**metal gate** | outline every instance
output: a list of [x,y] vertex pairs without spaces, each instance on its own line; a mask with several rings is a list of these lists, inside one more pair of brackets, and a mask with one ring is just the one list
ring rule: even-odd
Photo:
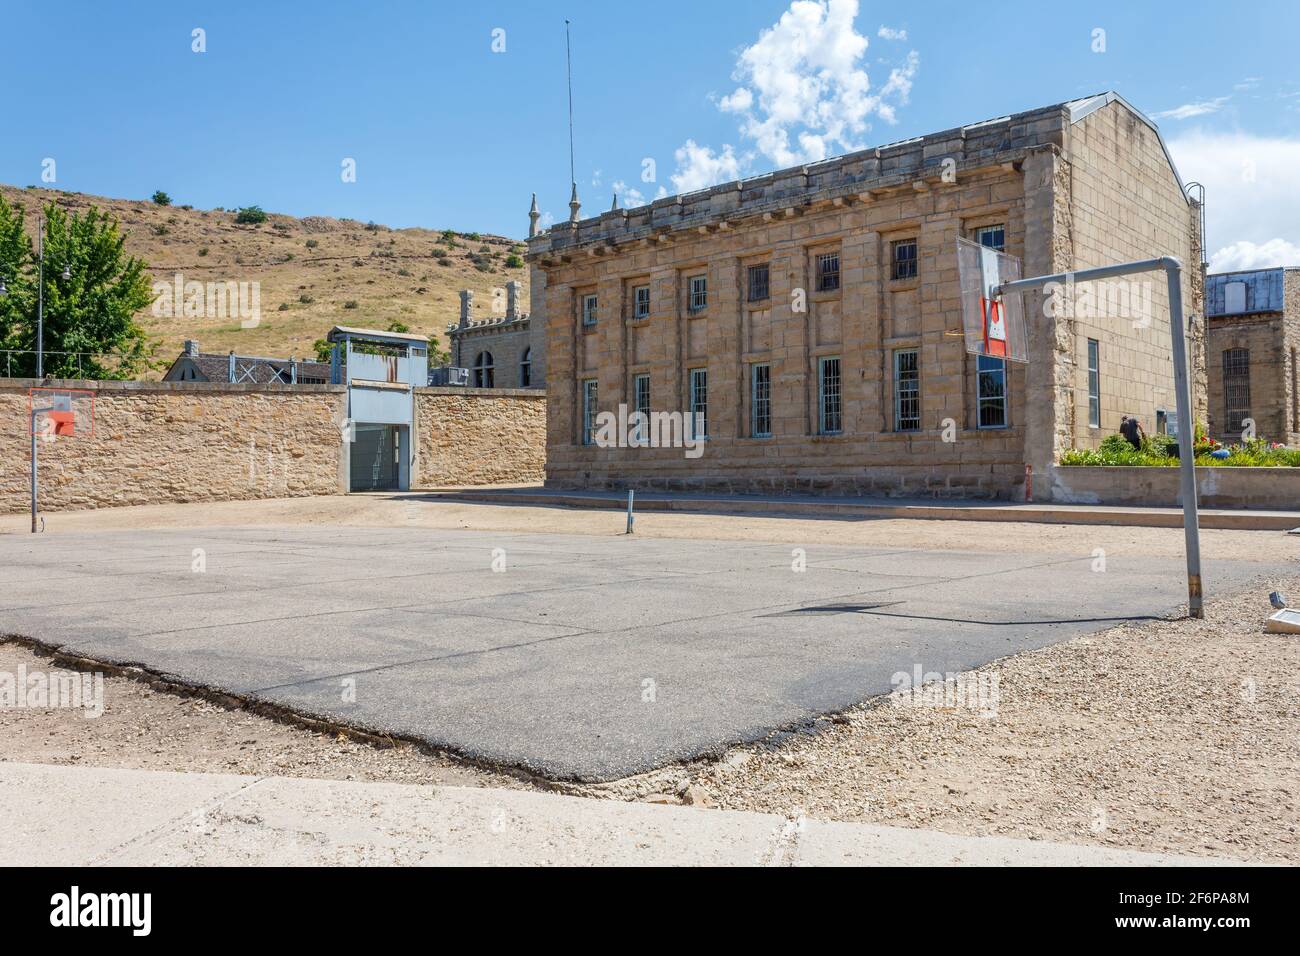
[[350,491],[399,490],[399,464],[401,452],[401,431],[397,426],[356,424],[350,458]]

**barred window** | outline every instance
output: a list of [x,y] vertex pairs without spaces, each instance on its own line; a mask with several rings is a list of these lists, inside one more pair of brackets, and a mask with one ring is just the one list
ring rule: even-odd
[[979,245],[999,251],[1005,251],[1005,225],[998,224],[982,227],[976,230],[976,240]]
[[979,355],[977,359],[977,428],[1004,428],[1008,424],[1007,405],[1007,371],[1006,360],[991,356]]
[[698,312],[704,310],[707,306],[708,301],[707,292],[707,277],[703,275],[692,276],[688,281],[689,294],[688,299],[688,308],[690,312]]
[[772,436],[771,405],[771,389],[770,364],[756,364],[751,367],[751,436],[757,438],[766,438]]
[[689,399],[690,421],[688,425],[688,430],[692,437],[698,439],[706,438],[708,434],[707,416],[708,410],[707,369],[699,368],[689,370]]
[[769,297],[769,283],[770,273],[769,264],[765,263],[748,267],[747,273],[748,283],[748,301],[754,302],[764,300]]
[[598,301],[597,295],[593,294],[587,294],[582,297],[582,320],[584,325],[589,326],[595,325],[597,321]]
[[917,239],[907,239],[893,242],[891,248],[891,278],[896,280],[916,278],[918,274],[917,251]]
[[823,434],[836,434],[842,431],[841,400],[841,383],[840,360],[837,356],[819,359],[819,431]]
[[1244,427],[1244,420],[1251,417],[1249,350],[1244,348],[1232,348],[1222,352],[1223,379],[1225,396],[1226,412],[1225,418],[1227,431],[1241,431]]
[[634,411],[647,416],[647,421],[637,423],[635,436],[642,445],[648,441],[648,417],[650,413],[650,374],[639,374],[634,377],[634,400],[635,406]]
[[597,381],[593,379],[583,380],[582,445],[591,445],[593,442],[597,409]]
[[633,288],[633,318],[638,319],[649,317],[650,312],[650,285],[641,285]]
[[838,252],[818,255],[816,259],[816,290],[820,292],[837,291],[840,287],[840,258]]
[[894,357],[895,431],[920,430],[920,403],[919,354],[916,349],[896,350]]
[[1101,427],[1099,352],[1099,341],[1094,339],[1088,339],[1087,343],[1088,355],[1088,383],[1089,423],[1090,427]]

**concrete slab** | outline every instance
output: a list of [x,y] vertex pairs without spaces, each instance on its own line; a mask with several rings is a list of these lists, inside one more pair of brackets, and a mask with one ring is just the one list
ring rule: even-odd
[[[992,546],[981,552],[815,546],[806,548],[807,570],[794,570],[790,546],[738,542],[326,526],[0,536],[0,632],[36,638],[91,658],[141,665],[190,682],[561,778],[608,780],[716,750],[889,691],[899,671],[954,672],[1123,620],[1172,611],[1185,597],[1182,560],[1110,554],[1105,573],[1095,573],[1086,536],[1075,553],[1019,554]],[[1286,559],[1262,553],[1258,561],[1206,562],[1207,580],[1223,590],[1289,567]],[[208,555],[204,573],[189,571],[195,547]],[[43,571],[59,587],[41,587],[31,568]],[[492,570],[494,553],[505,558],[503,571]]]
[[237,866],[412,865],[729,865],[733,866],[858,865],[969,865],[1088,866],[1239,865],[1236,861],[1182,857],[1036,841],[961,836],[933,831],[811,820],[748,812],[617,802],[518,790],[174,773],[138,770],[0,763],[0,865]]

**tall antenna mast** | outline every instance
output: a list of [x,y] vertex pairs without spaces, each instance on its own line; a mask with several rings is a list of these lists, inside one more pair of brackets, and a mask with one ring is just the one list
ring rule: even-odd
[[573,110],[572,76],[571,67],[570,20],[565,19],[566,33],[566,67],[568,90],[569,124],[570,154],[571,183],[576,190],[576,177],[574,155]]

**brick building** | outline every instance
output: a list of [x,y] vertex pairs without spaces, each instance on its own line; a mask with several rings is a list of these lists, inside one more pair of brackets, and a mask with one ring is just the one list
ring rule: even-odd
[[[1184,277],[1196,409],[1204,410],[1202,291],[1197,207],[1188,198],[1155,125],[1115,93],[1105,93],[658,201],[581,220],[575,189],[570,220],[529,237],[529,262],[540,275],[532,295],[547,319],[548,486],[639,487],[773,493],[817,491],[866,494],[1019,497],[1030,465],[1035,496],[1049,494],[1053,462],[1069,447],[1093,447],[1129,413],[1151,426],[1175,404],[1163,275],[1151,275],[1130,299],[1144,308],[1101,309],[1072,298],[1065,308],[1045,309],[1040,296],[1027,297],[1030,363],[1007,364],[967,354],[962,341],[955,248],[958,236],[1007,250],[1033,275],[1169,254],[1193,265]],[[679,447],[603,447],[592,438],[596,413],[630,410],[677,410],[704,415],[707,440],[703,455],[689,459]]]
[[1207,352],[1210,432],[1223,442],[1240,442],[1248,419],[1253,421],[1257,437],[1300,446],[1300,268],[1274,268],[1209,275],[1206,282]]

